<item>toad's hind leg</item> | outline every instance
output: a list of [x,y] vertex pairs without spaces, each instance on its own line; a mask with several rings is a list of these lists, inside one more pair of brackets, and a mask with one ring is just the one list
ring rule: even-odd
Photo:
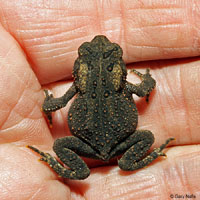
[[127,141],[125,141],[119,146],[123,147],[127,146],[128,147],[125,152],[124,154],[118,162],[119,167],[123,170],[127,171],[131,171],[142,168],[146,166],[152,162],[154,160],[160,156],[165,156],[165,155],[162,151],[167,145],[170,141],[174,140],[174,138],[170,138],[166,140],[167,141],[158,148],[155,148],[151,153],[146,156],[145,156],[147,152],[150,148],[154,141],[154,139],[153,135],[150,131],[144,130],[137,130],[132,135],[127,138]]
[[88,177],[90,173],[90,171],[87,165],[86,164],[78,155],[87,157],[98,158],[97,153],[89,146],[85,143],[79,139],[73,136],[67,136],[69,137],[60,138],[55,141],[53,148],[58,157],[68,168],[66,168],[52,156],[37,149],[35,147],[29,146],[27,147],[38,153],[42,156],[40,160],[48,163],[49,165],[60,177],[79,180],[84,179]]

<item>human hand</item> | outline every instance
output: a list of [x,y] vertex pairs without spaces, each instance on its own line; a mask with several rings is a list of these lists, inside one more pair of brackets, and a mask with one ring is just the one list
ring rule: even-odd
[[[164,3],[159,1],[154,1],[154,6],[142,1],[113,1],[112,5],[103,1],[105,5],[97,1],[82,2],[78,4],[74,1],[60,1],[46,1],[42,4],[38,1],[0,1],[1,8],[0,49],[0,136],[1,141],[0,152],[1,159],[0,166],[0,179],[1,183],[0,199],[70,199],[118,199],[170,199],[170,194],[193,194],[198,195],[200,182],[200,97],[200,66],[199,57],[191,58],[199,55],[199,19],[198,2],[190,1],[184,5],[180,2],[168,0]],[[91,40],[95,36],[103,33],[113,42],[118,43],[123,49],[124,53],[123,57],[130,69],[134,67],[141,72],[147,68],[151,68],[152,77],[156,80],[156,90],[150,97],[148,105],[144,100],[136,100],[139,113],[139,122],[138,129],[147,129],[152,131],[156,139],[153,148],[157,147],[170,137],[175,137],[176,140],[171,147],[164,151],[167,155],[167,159],[160,158],[146,168],[132,172],[124,172],[116,165],[99,167],[99,162],[92,160],[87,160],[91,170],[91,175],[83,181],[62,180],[44,163],[38,162],[39,156],[27,149],[26,145],[34,145],[43,150],[53,154],[52,149],[53,142],[56,138],[70,135],[67,125],[67,113],[70,103],[63,109],[55,113],[53,117],[53,127],[50,131],[41,111],[41,106],[44,100],[43,87],[51,89],[55,97],[61,96],[71,85],[71,73],[74,61],[77,56],[77,49],[83,42]],[[137,80],[135,75],[129,73],[128,80],[134,84]],[[168,60],[172,58],[180,59]]]

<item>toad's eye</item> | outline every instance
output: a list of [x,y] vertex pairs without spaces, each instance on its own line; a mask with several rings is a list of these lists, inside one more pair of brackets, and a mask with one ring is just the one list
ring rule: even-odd
[[103,58],[106,59],[107,58],[112,54],[113,50],[113,49],[106,52],[103,53]]
[[109,57],[112,53],[114,51],[118,51],[118,49],[119,48],[115,47],[114,48],[103,53],[103,58],[105,59]]
[[107,70],[110,72],[113,70],[114,64],[115,63],[111,63],[107,66]]

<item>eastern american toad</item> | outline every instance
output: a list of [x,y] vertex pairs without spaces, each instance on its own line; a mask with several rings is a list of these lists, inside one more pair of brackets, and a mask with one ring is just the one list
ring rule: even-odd
[[40,160],[47,162],[52,169],[61,177],[72,179],[84,179],[88,177],[90,173],[88,166],[79,156],[87,157],[107,161],[114,157],[124,154],[118,161],[118,165],[122,170],[131,171],[144,167],[160,156],[166,156],[162,151],[173,138],[166,139],[168,140],[158,148],[154,149],[150,154],[146,155],[154,141],[154,136],[149,130],[136,130],[138,119],[138,114],[136,106],[132,97],[132,93],[142,97],[148,97],[150,93],[154,88],[156,84],[155,80],[151,76],[147,68],[145,75],[133,70],[134,73],[139,76],[142,80],[140,84],[135,84],[129,83],[126,79],[127,73],[126,66],[122,58],[122,49],[118,44],[110,42],[105,36],[99,35],[94,38],[91,42],[86,42],[81,45],[78,50],[79,55],[75,62],[73,71],[74,81],[69,90],[61,98],[55,98],[45,90],[46,97],[42,107],[43,111],[47,116],[51,124],[52,122],[51,113],[65,106],[72,97],[77,95],[69,110],[68,117],[68,122],[70,130],[73,136],[69,136],[57,139],[54,143],[53,148],[58,157],[68,168],[66,168],[52,156],[50,154],[42,152],[34,147],[27,146],[42,156]]

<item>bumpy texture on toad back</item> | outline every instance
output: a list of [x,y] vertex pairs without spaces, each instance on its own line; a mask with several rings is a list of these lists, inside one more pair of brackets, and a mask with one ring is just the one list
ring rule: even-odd
[[140,97],[149,96],[150,92],[154,89],[156,82],[151,76],[147,68],[145,75],[135,70],[131,70],[142,79],[141,84],[134,84],[130,83],[126,80],[127,72],[125,64],[122,58],[122,49],[117,43],[111,43],[104,35],[98,35],[90,42],[85,42],[80,46],[78,51],[79,55],[75,62],[73,71],[74,79],[73,84],[67,92],[60,98],[55,98],[45,90],[46,97],[42,109],[47,116],[51,124],[52,122],[51,113],[65,106],[72,97],[77,94],[76,98],[70,108],[68,116],[68,123],[73,136],[69,136],[57,139],[54,144],[53,148],[59,159],[70,168],[68,170],[52,156],[37,149],[34,147],[28,146],[33,150],[42,156],[40,160],[47,162],[49,165],[59,176],[72,179],[84,179],[88,177],[90,173],[88,166],[79,156],[82,156],[107,161],[114,157],[124,154],[118,162],[119,167],[123,170],[130,171],[144,167],[160,156],[166,155],[162,151],[173,138],[170,138],[158,148],[154,149],[149,155],[145,156],[147,152],[150,148],[154,141],[154,136],[149,130],[136,130],[138,119],[138,114],[136,106],[132,97],[133,93]]

